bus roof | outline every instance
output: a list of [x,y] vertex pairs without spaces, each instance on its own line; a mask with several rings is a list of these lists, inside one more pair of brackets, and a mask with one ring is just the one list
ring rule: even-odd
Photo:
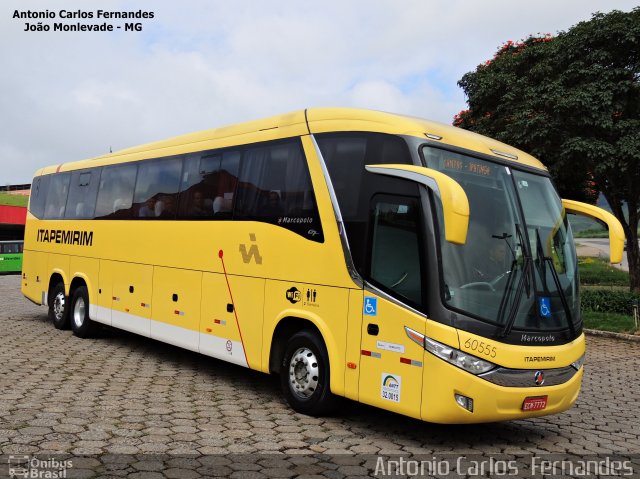
[[196,132],[133,147],[85,160],[46,167],[39,170],[36,175],[65,171],[138,160],[186,153],[203,150],[233,146],[315,133],[347,131],[365,131],[412,136],[434,140],[443,144],[464,148],[500,158],[514,163],[545,170],[545,166],[532,156],[511,146],[475,133],[445,124],[419,118],[377,111],[351,108],[311,108],[290,113],[253,121]]

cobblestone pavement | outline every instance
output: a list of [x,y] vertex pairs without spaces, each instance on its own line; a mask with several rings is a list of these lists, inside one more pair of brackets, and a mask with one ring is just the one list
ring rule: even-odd
[[[575,407],[563,414],[537,419],[485,425],[447,426],[429,424],[348,401],[338,416],[317,419],[292,412],[281,398],[276,382],[266,375],[121,331],[105,330],[99,337],[84,340],[73,337],[70,331],[58,331],[47,321],[46,310],[24,299],[19,290],[20,276],[0,276],[0,327],[2,336],[0,355],[0,454],[16,456],[65,452],[74,456],[74,466],[67,477],[113,476],[186,478],[203,476],[262,477],[293,477],[299,475],[326,477],[365,476],[372,471],[362,462],[364,457],[459,455],[487,457],[491,454],[505,454],[515,457],[554,453],[584,456],[624,454],[640,457],[640,344],[605,338],[589,337],[583,390]],[[6,461],[0,464],[0,474],[7,474]],[[195,462],[192,455],[205,455]]]

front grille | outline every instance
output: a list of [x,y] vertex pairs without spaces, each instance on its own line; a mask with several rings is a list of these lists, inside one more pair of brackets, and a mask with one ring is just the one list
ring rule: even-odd
[[536,386],[535,377],[536,372],[541,371],[544,375],[544,383],[539,386],[552,386],[565,383],[571,379],[578,371],[572,365],[567,367],[551,369],[520,369],[498,368],[478,376],[497,385],[508,387],[529,387]]

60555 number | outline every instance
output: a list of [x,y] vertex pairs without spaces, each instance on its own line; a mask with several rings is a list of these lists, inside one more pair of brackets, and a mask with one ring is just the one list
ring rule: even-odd
[[496,358],[497,352],[496,347],[488,343],[474,339],[468,338],[464,344],[465,348],[486,356],[492,358]]

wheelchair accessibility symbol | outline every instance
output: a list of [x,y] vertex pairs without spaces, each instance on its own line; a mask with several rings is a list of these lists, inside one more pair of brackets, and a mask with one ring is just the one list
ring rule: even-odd
[[372,316],[376,316],[377,314],[377,298],[371,297],[365,297],[364,300],[364,314],[367,315]]
[[540,297],[539,300],[539,308],[540,316],[544,318],[548,318],[551,317],[551,305],[550,298],[546,297]]

